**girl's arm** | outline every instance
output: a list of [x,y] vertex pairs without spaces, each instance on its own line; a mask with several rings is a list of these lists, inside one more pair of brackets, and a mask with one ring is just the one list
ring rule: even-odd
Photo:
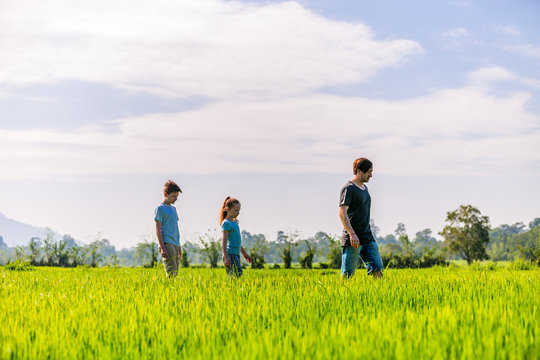
[[244,257],[248,263],[251,263],[252,262],[252,258],[249,255],[244,249],[245,248],[241,247],[241,251]]
[[227,255],[227,249],[228,235],[229,231],[228,230],[224,230],[223,232],[222,249],[223,255],[223,259],[225,267],[230,267],[230,261]]

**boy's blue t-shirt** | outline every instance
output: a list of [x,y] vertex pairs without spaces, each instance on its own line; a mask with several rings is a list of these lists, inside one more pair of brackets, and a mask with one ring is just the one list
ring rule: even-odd
[[225,219],[223,222],[221,227],[223,231],[228,231],[227,254],[236,255],[240,255],[241,243],[241,236],[239,227],[238,222]]
[[172,244],[178,246],[180,245],[180,238],[178,224],[178,220],[179,220],[176,209],[174,206],[162,203],[156,208],[154,220],[161,222],[162,228],[162,234],[164,242]]

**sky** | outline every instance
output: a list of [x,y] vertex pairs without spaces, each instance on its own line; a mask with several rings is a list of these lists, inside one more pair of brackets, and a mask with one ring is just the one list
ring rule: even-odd
[[477,207],[496,226],[530,221],[540,214],[540,2],[529,0],[359,1],[355,0],[249,1],[202,0],[137,2],[125,0],[95,1],[54,0],[48,1],[0,0],[0,211],[10,218],[37,226],[46,226],[85,242],[104,237],[120,249],[154,237],[153,209],[162,201],[162,185],[168,179],[174,179],[184,191],[177,203],[182,241],[195,241],[206,233],[217,234],[219,208],[229,194],[242,202],[241,229],[266,235],[272,241],[279,230],[310,236],[321,230],[335,235],[342,231],[337,213],[340,188],[352,177],[352,162],[359,157],[368,157],[374,164],[374,175],[368,185],[372,198],[372,216],[382,235],[393,233],[398,223],[404,223],[410,236],[429,227],[436,235],[445,225],[446,213],[468,203]]

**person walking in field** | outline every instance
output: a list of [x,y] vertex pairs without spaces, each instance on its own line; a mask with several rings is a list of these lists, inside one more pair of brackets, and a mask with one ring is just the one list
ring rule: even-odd
[[220,221],[223,234],[222,247],[224,264],[227,270],[227,275],[241,277],[243,273],[240,261],[240,253],[242,253],[247,262],[251,263],[252,259],[242,247],[241,244],[241,235],[237,218],[240,212],[241,206],[240,201],[234,198],[227,197],[222,206],[220,213]]
[[353,163],[353,169],[354,177],[343,186],[340,193],[339,212],[339,217],[344,228],[341,241],[342,251],[342,261],[341,274],[342,278],[350,277],[354,275],[360,258],[363,262],[367,270],[368,275],[372,274],[376,278],[382,278],[382,274],[383,266],[378,247],[370,228],[370,214],[371,198],[365,183],[369,182],[373,172],[373,165],[371,161],[365,158],[358,158]]
[[181,255],[180,238],[178,224],[178,217],[176,209],[173,205],[177,200],[180,193],[182,192],[179,186],[174,182],[170,180],[165,183],[163,190],[164,194],[164,200],[155,210],[155,218],[156,232],[161,254],[164,260],[165,273],[167,277],[172,277],[177,276],[179,264],[179,259]]

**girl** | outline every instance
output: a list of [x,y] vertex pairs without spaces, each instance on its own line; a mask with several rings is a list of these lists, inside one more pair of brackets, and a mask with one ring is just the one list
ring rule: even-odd
[[240,262],[240,251],[248,263],[251,263],[251,258],[241,246],[241,236],[237,218],[239,214],[241,206],[240,202],[236,199],[227,196],[222,206],[220,214],[220,221],[223,234],[222,248],[223,252],[223,259],[228,275],[242,276],[242,268]]

